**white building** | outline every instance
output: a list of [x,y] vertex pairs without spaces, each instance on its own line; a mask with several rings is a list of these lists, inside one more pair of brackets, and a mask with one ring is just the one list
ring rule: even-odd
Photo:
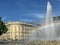
[[10,22],[6,23],[6,25],[8,29],[8,31],[4,34],[0,36],[0,39],[3,40],[19,40],[29,37],[30,34],[32,30],[36,28],[38,26],[33,27],[35,26],[32,24],[25,23],[19,22]]

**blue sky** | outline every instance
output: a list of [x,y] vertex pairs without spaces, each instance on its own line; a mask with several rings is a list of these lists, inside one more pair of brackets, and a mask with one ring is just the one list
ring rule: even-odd
[[60,15],[60,0],[4,0],[0,0],[0,16],[1,16],[3,21],[7,21],[6,22],[11,20],[14,21],[30,21],[41,22],[44,17],[46,13],[46,11],[47,1],[51,1],[50,2],[52,6],[52,15],[56,16],[59,15]]

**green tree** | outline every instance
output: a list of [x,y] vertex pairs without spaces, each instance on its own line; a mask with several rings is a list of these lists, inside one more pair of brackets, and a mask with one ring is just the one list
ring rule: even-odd
[[0,19],[0,35],[2,35],[2,34],[7,32],[8,30],[4,23],[1,19],[1,16]]

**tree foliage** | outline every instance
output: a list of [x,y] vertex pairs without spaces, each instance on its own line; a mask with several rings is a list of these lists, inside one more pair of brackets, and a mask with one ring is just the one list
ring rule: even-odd
[[4,23],[1,19],[1,16],[0,19],[0,35],[2,35],[2,34],[7,32],[8,30]]

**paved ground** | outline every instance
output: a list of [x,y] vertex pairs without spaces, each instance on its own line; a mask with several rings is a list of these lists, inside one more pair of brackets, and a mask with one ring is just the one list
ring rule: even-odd
[[0,45],[25,45],[25,43],[21,41],[0,41]]
[[45,41],[35,40],[37,41],[33,41],[28,44],[29,45],[60,45],[60,40],[56,40],[52,41],[48,40],[49,41]]

